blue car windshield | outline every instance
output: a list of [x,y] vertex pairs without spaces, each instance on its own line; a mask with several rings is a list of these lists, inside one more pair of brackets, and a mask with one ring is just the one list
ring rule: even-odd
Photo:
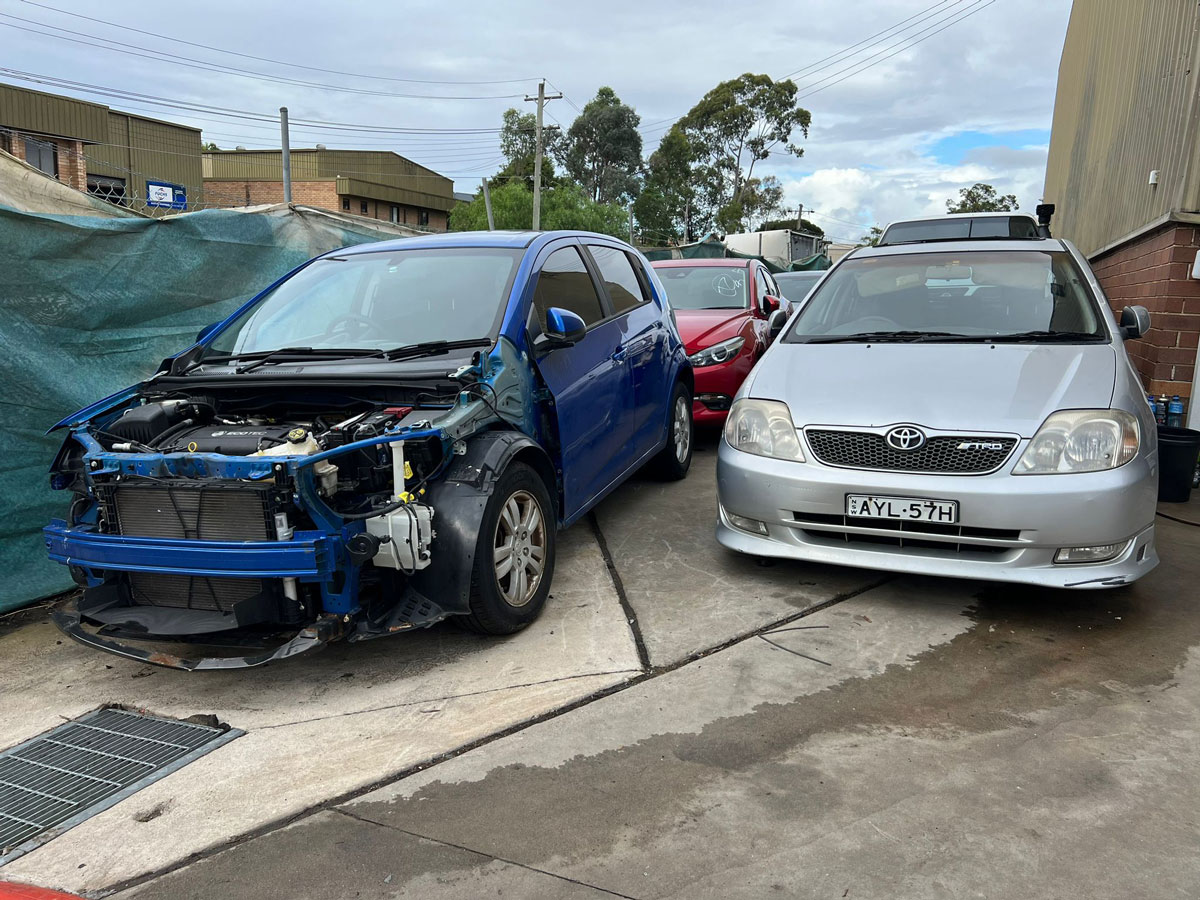
[[252,354],[290,347],[380,350],[433,341],[454,341],[491,338],[498,326],[523,251],[503,248],[437,248],[357,253],[319,258],[274,289],[234,321],[213,341],[205,355]]

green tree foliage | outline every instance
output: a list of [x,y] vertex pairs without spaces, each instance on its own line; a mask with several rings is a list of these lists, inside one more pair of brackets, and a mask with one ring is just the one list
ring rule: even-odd
[[[506,161],[505,166],[493,177],[498,181],[521,179],[531,190],[536,152],[536,116],[532,113],[522,113],[513,107],[504,112],[500,137],[500,149]],[[542,187],[556,182],[556,175],[552,157],[562,155],[562,136],[556,128],[543,126]]]
[[202,142],[202,152],[219,151],[221,148],[214,142],[208,141],[210,142]]
[[696,190],[693,175],[693,162],[695,155],[687,138],[682,131],[672,128],[662,139],[658,147],[648,159],[643,187],[633,205],[635,218],[641,231],[643,243],[651,245],[664,245],[682,240],[689,241],[700,237],[699,230],[707,226],[695,210],[695,198]]
[[755,164],[768,158],[777,149],[797,157],[802,155],[803,149],[791,141],[797,127],[806,138],[812,115],[796,103],[796,85],[790,80],[775,82],[769,76],[747,73],[721,83],[707,93],[672,129],[684,137],[692,155],[691,161],[700,204],[699,217],[726,232],[741,230],[746,219],[765,213],[772,198],[753,177]]
[[593,200],[604,203],[618,202],[637,195],[638,173],[641,166],[642,139],[638,129],[640,118],[633,108],[621,102],[611,87],[604,86],[599,89],[594,99],[586,104],[567,132],[563,154],[566,170],[574,180],[588,190]]
[[868,232],[859,239],[857,246],[877,246],[882,236],[883,231],[881,227],[877,225],[873,225]]
[[[547,230],[574,229],[591,231],[625,238],[628,234],[627,212],[618,205],[598,203],[590,198],[580,185],[561,183],[542,190],[541,227]],[[527,229],[531,228],[533,204],[532,192],[523,179],[514,179],[489,187],[496,229]],[[460,203],[450,213],[450,231],[487,230],[486,208],[480,188],[473,203]]]
[[958,201],[946,200],[947,213],[966,213],[1018,210],[1017,196],[1013,194],[997,195],[996,189],[992,185],[985,183],[977,183],[971,187],[960,189]]
[[[783,230],[781,229],[797,230],[795,216],[787,218],[770,219],[762,222],[755,230],[760,231]],[[823,228],[802,217],[799,231],[823,237],[824,233]]]

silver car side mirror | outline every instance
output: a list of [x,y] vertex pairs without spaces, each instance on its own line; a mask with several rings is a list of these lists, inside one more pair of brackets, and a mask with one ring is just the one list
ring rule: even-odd
[[1120,319],[1120,329],[1124,339],[1137,339],[1146,334],[1150,328],[1150,314],[1144,306],[1128,306],[1123,308]]
[[777,309],[771,313],[768,319],[768,338],[769,342],[773,342],[782,331],[787,322],[788,318],[787,313],[781,309]]

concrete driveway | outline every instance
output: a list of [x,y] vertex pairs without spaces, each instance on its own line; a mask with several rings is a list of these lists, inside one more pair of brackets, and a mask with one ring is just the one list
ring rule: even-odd
[[1200,529],[1160,517],[1161,568],[1133,588],[1114,593],[1069,594],[782,563],[767,565],[727,554],[712,539],[714,444],[702,442],[691,477],[678,485],[636,479],[565,536],[548,614],[525,633],[497,642],[447,628],[329,651],[262,670],[198,675],[142,667],[77,647],[39,623],[0,635],[1,747],[103,703],[118,702],[177,717],[212,712],[247,734],[0,870],[0,878],[127,897],[726,897],[730,896],[865,897],[1191,896],[1198,892],[1200,674],[1192,648],[1200,644]]

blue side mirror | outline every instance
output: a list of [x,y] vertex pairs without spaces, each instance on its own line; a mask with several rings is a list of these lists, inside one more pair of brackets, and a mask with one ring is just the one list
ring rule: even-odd
[[214,322],[201,329],[197,335],[196,342],[203,342],[221,323],[219,322]]
[[586,326],[582,318],[573,312],[561,308],[553,307],[547,310],[544,334],[548,344],[552,347],[563,347],[570,346],[583,339],[586,333]]

